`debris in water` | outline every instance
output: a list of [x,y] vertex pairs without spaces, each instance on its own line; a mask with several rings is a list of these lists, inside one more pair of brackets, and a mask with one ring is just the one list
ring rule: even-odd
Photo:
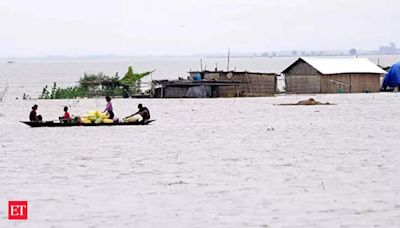
[[187,183],[183,181],[180,181],[176,182],[168,183],[169,186],[174,185],[187,184]]
[[279,106],[283,106],[300,105],[307,105],[305,106],[312,105],[336,105],[328,102],[324,102],[326,103],[320,102],[318,101],[313,98],[308,98],[310,99],[300,101],[296,103],[290,103],[282,104],[278,104]]

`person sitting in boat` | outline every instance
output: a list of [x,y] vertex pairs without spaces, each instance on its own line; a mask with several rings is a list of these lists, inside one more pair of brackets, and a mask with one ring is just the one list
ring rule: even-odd
[[38,105],[35,104],[32,108],[32,109],[29,116],[30,121],[39,122],[43,121],[42,120],[42,116],[41,115],[37,115],[37,113]]
[[138,107],[139,111],[134,114],[125,118],[124,117],[124,122],[140,122],[145,123],[150,120],[150,111],[145,107],[141,104],[139,104]]
[[139,112],[138,110],[137,114],[141,115],[143,119],[145,122],[149,120],[150,120],[150,112],[147,107],[143,107],[143,106],[144,105],[140,104],[138,106]]
[[73,120],[72,119],[69,112],[68,113],[68,108],[66,105],[64,108],[64,115],[58,119],[60,119],[60,121],[69,123]]
[[106,112],[109,116],[109,119],[113,119],[114,118],[113,107],[111,102],[111,98],[108,96],[106,96],[107,105],[106,106],[105,110],[102,112]]

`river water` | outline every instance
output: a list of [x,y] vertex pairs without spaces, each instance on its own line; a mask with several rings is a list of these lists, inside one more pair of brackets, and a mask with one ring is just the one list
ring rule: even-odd
[[[10,88],[6,99],[0,103],[0,172],[0,227],[386,227],[400,227],[400,185],[398,180],[400,155],[398,148],[400,93],[315,95],[316,100],[338,104],[330,106],[276,106],[275,104],[296,102],[311,96],[304,95],[286,95],[264,98],[218,99],[114,99],[113,104],[117,116],[122,117],[136,111],[139,101],[149,108],[155,122],[148,126],[75,128],[29,128],[18,121],[27,119],[31,106],[36,102],[44,119],[55,119],[62,114],[62,106],[68,105],[72,114],[83,114],[87,111],[104,108],[106,102],[102,99],[61,100],[15,100],[12,84],[23,84],[17,75],[15,81],[9,80]],[[7,221],[7,200],[29,200],[29,221]],[[38,82],[46,79],[31,79]]]

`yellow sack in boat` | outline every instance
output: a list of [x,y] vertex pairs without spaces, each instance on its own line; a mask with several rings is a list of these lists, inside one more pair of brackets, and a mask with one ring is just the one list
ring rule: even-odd
[[87,124],[91,124],[92,122],[90,119],[86,118],[81,118],[81,123]]
[[96,115],[96,111],[89,111],[86,116],[86,118],[90,120],[91,121],[95,121],[97,119]]
[[94,123],[97,124],[99,124],[103,122],[102,118],[97,118]]
[[87,111],[87,116],[95,116],[96,115],[96,111],[89,111],[88,113]]
[[96,116],[89,116],[86,118],[93,122],[96,121],[97,117],[96,119]]
[[109,124],[115,122],[111,119],[103,119],[103,121],[102,119],[103,123],[105,123]]
[[102,113],[98,110],[94,111],[91,111],[87,112],[87,118],[89,119],[93,122],[95,122],[98,118],[102,118],[103,120],[103,113]]
[[106,113],[101,113],[101,116],[99,116],[103,119],[109,119],[109,115]]
[[95,114],[96,118],[100,118],[102,115],[102,113],[98,110],[96,110]]

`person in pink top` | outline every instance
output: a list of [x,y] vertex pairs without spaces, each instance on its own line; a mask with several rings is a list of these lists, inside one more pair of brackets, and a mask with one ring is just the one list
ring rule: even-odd
[[107,112],[109,115],[109,119],[113,119],[114,117],[113,109],[111,101],[111,98],[108,96],[106,96],[107,105],[106,106],[105,110],[102,112]]

